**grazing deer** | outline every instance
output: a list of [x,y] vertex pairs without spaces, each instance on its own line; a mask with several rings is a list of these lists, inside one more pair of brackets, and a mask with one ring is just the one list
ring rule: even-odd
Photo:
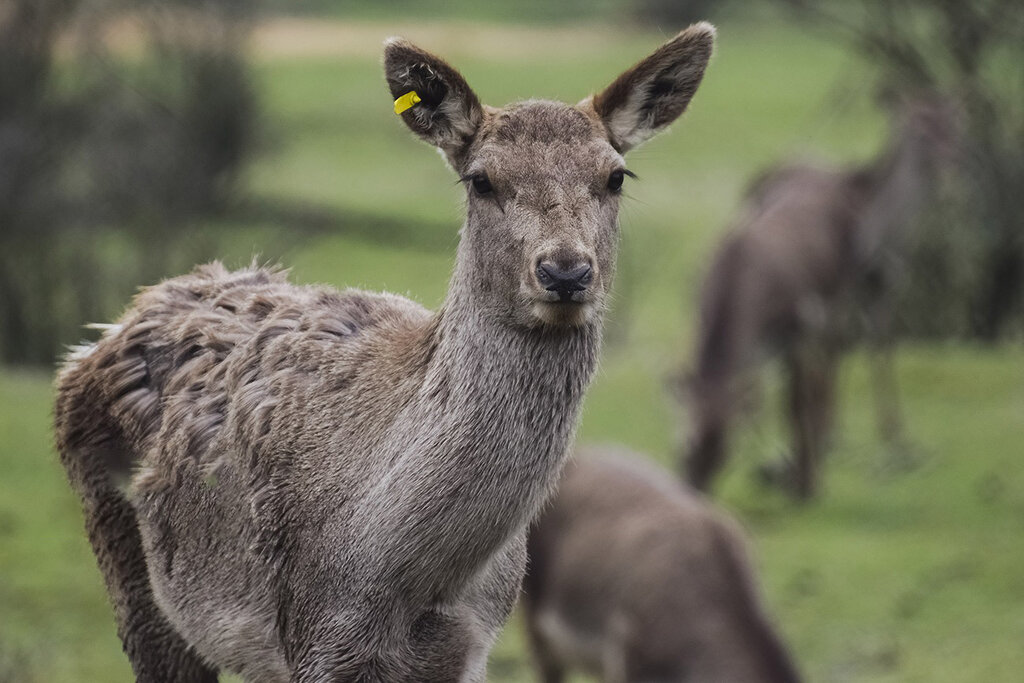
[[524,583],[526,623],[534,657],[544,683],[559,683],[570,668],[581,668],[609,683],[660,681],[714,683],[794,683],[800,679],[785,649],[763,611],[739,526],[690,488],[643,461],[643,456],[616,449],[588,449],[567,465],[556,495],[531,528],[528,543],[528,568]]
[[[933,190],[939,166],[952,157],[952,111],[947,102],[921,99],[906,102],[895,118],[889,146],[876,161],[858,169],[840,170],[800,166],[778,168],[764,175],[750,190],[742,216],[717,253],[703,287],[694,371],[684,382],[692,416],[692,433],[686,448],[685,467],[690,483],[705,491],[725,460],[727,433],[741,399],[751,385],[760,357],[767,351],[782,356],[788,370],[788,414],[793,441],[794,467],[792,489],[803,500],[813,495],[816,485],[816,470],[825,447],[832,416],[838,358],[844,342],[845,326],[858,296],[873,286],[872,319],[879,325],[884,315],[884,256],[900,247],[905,229]],[[883,435],[891,438],[898,429],[892,413],[883,420]],[[891,380],[886,395],[894,390]]]
[[616,257],[623,155],[680,116],[698,87],[711,52],[714,30],[698,23],[673,38],[597,94],[575,105],[529,100],[500,109],[483,106],[458,72],[440,59],[399,38],[384,43],[386,80],[406,126],[441,150],[467,187],[467,212],[447,299],[436,314],[400,296],[290,285],[281,273],[256,268],[231,273],[214,263],[146,290],[96,344],[75,352],[59,376],[55,426],[61,459],[82,501],[89,536],[113,601],[124,648],[140,681],[213,681],[222,669],[252,681],[482,681],[489,649],[516,599],[525,565],[526,527],[557,479],[599,351],[602,321]]

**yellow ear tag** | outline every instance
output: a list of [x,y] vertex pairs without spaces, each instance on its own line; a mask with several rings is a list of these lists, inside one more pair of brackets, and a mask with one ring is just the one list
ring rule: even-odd
[[399,115],[422,101],[416,91],[411,91],[396,99],[394,103],[394,110],[395,114]]

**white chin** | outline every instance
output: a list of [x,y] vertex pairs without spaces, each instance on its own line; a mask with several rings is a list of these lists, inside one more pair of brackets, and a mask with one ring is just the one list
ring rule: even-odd
[[575,303],[571,302],[561,303],[537,301],[533,303],[531,311],[535,319],[544,325],[557,326],[579,326],[590,322],[594,316],[595,308],[591,303]]

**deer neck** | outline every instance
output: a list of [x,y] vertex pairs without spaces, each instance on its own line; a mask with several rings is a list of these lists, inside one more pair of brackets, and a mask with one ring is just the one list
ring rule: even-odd
[[[494,440],[529,441],[535,449],[551,439],[557,442],[568,437],[596,364],[600,346],[601,326],[600,321],[577,327],[557,328],[521,326],[492,303],[490,294],[478,286],[471,270],[460,261],[456,266],[446,301],[438,315],[434,336],[435,352],[425,380],[429,387],[445,382],[450,388],[450,395],[441,402],[449,409],[455,406],[473,416],[473,427]],[[478,418],[485,418],[487,424],[481,424]]]
[[523,530],[556,483],[574,434],[584,396],[596,366],[600,350],[601,322],[568,328],[526,327],[513,322],[490,304],[486,293],[471,284],[472,280],[457,263],[448,298],[439,315],[434,359],[426,376],[422,396],[432,397],[424,412],[433,414],[445,449],[425,456],[425,462],[443,462],[453,477],[445,485],[473,491],[478,501],[466,501],[477,511],[460,523],[477,535],[485,528],[495,548]]
[[380,561],[367,565],[369,582],[390,586],[387,594],[408,604],[427,605],[457,595],[498,553],[520,535],[554,485],[573,436],[583,397],[596,365],[600,344],[601,322],[575,328],[553,329],[522,327],[501,314],[473,276],[462,246],[447,300],[429,326],[424,377],[416,397],[407,408],[388,442],[398,457],[394,467],[368,495],[352,523],[363,531],[362,546]]
[[932,184],[933,171],[926,141],[912,132],[899,131],[886,154],[878,161],[870,172],[874,181],[869,188],[866,205],[860,227],[861,243],[866,257],[875,258],[883,250],[898,243],[909,224],[925,202]]

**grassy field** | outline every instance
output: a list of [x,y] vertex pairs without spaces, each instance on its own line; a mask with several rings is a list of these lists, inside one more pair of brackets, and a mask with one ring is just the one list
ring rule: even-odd
[[[718,497],[750,530],[769,604],[809,681],[1010,681],[1024,669],[1024,537],[1024,350],[943,345],[905,347],[897,362],[913,449],[912,468],[897,467],[876,440],[865,359],[856,354],[844,368],[837,446],[828,463],[823,497],[802,508],[755,484],[754,469],[786,448],[773,398],[778,379],[769,372],[764,410],[746,425]],[[717,55],[692,109],[671,133],[632,154],[628,162],[641,181],[629,184],[623,210],[624,242],[608,349],[585,408],[581,440],[625,443],[670,466],[683,421],[663,390],[663,377],[684,362],[692,340],[696,285],[748,177],[780,157],[807,156],[850,161],[872,155],[884,126],[869,105],[866,76],[837,48],[778,25],[723,25]],[[327,206],[345,218],[329,234],[299,236],[284,252],[268,245],[262,230],[243,230],[222,256],[237,265],[257,253],[281,258],[297,279],[403,292],[432,307],[443,297],[460,219],[460,191],[434,151],[416,142],[392,115],[376,52],[355,49],[332,54],[303,54],[301,49],[257,59],[275,145],[247,178],[254,196]],[[50,375],[7,370],[0,373],[0,681],[125,681],[131,678],[80,519],[50,444]],[[515,40],[529,38],[528,49],[484,50],[465,27],[426,25],[405,33],[456,62],[484,101],[496,104],[531,95],[574,101],[601,87],[665,36],[604,28],[606,40],[596,40],[591,29],[515,29]],[[518,624],[512,623],[492,657],[491,681],[531,681]],[[373,44],[397,30],[385,23],[347,27]],[[358,219],[373,216],[372,230]]]

